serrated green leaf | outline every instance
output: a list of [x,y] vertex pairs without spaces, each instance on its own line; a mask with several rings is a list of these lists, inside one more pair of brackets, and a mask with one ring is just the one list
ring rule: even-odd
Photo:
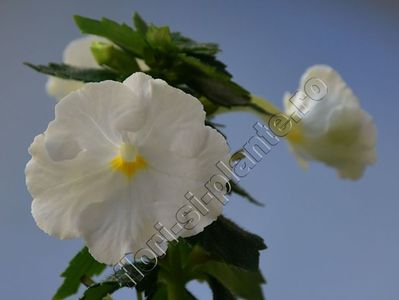
[[63,283],[61,287],[57,290],[56,294],[53,296],[53,300],[59,300],[64,299],[71,295],[75,294],[78,290],[81,283],[81,278],[85,276],[91,277],[92,276],[101,274],[106,267],[106,265],[98,262],[91,256],[86,247],[85,247],[70,261],[69,265],[65,271],[61,275],[61,277],[65,278]]
[[111,281],[112,282],[103,281],[105,282],[98,283],[91,286],[87,289],[86,290],[80,300],[107,300],[111,299],[109,295],[110,295],[121,287],[120,286],[117,282]]
[[143,50],[146,46],[146,42],[140,34],[125,24],[120,24],[114,21],[104,18],[97,20],[84,17],[76,15],[74,18],[75,22],[81,31],[82,33],[95,35],[104,37],[111,41],[120,47],[134,54],[139,57],[143,57]]
[[213,43],[199,43],[189,38],[182,35],[182,34],[178,32],[174,32],[170,34],[174,43],[180,50],[182,52],[192,55],[201,55],[212,56],[212,57],[217,54],[220,50],[217,44]]
[[24,63],[24,64],[41,73],[65,79],[75,80],[85,82],[99,82],[105,80],[115,80],[120,81],[124,79],[118,74],[110,70],[102,69],[79,68],[64,64],[51,63],[47,65],[36,65],[29,63]]
[[218,104],[228,107],[238,105],[244,105],[250,103],[250,95],[248,91],[232,81],[230,77],[223,73],[218,71],[215,67],[203,63],[200,59],[190,56],[181,53],[179,56],[180,63],[175,67],[175,71],[181,79],[200,94],[203,95],[211,101]]
[[254,234],[248,232],[242,229],[233,222],[222,216],[221,216],[210,225],[206,227],[204,231],[194,236],[185,239],[191,244],[200,246],[212,255],[230,264],[246,269],[254,271],[258,270],[259,260],[259,251],[267,248],[262,238]]

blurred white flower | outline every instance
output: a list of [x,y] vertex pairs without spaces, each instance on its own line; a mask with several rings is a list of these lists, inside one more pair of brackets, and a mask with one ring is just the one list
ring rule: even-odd
[[[89,35],[88,36],[71,41],[66,47],[63,53],[63,63],[76,67],[89,68],[100,68],[91,51],[91,46],[93,42],[98,42],[111,43],[106,39],[101,37]],[[58,100],[60,100],[71,92],[83,87],[84,83],[76,80],[70,80],[49,76],[46,85],[46,90],[49,95],[54,97]],[[136,59],[139,66],[142,71],[147,71],[149,68],[142,59]]]
[[[155,233],[154,224],[160,221],[167,229],[176,224],[175,216],[180,207],[186,204],[185,193],[203,188],[203,184],[216,172],[215,162],[228,158],[229,150],[225,140],[216,130],[204,125],[205,115],[202,106],[198,100],[160,80],[156,80],[142,73],[135,73],[122,83],[111,81],[87,84],[58,102],[55,108],[55,118],[44,133],[37,136],[29,149],[32,158],[26,168],[27,187],[33,198],[32,213],[37,224],[44,232],[62,239],[80,237],[84,238],[92,255],[99,261],[109,264],[117,263],[126,253],[135,252],[146,245],[147,240]],[[223,206],[217,201],[211,201],[208,206],[210,213],[202,217],[197,225],[184,236],[195,235],[219,216]]]
[[[63,62],[66,64],[77,67],[88,68],[100,68],[92,54],[91,50],[91,46],[94,41],[107,41],[101,37],[91,36],[87,36],[72,41],[67,45],[63,53]],[[79,81],[63,79],[51,76],[49,76],[46,85],[46,90],[49,95],[54,97],[58,100],[60,100],[71,92],[80,88],[85,84]]]
[[[311,100],[306,103],[308,111],[302,119],[293,128],[287,137],[294,152],[302,165],[306,167],[309,160],[320,161],[336,169],[340,177],[352,179],[358,179],[363,175],[365,168],[376,161],[376,129],[370,116],[360,106],[359,101],[350,88],[335,70],[328,66],[322,65],[315,65],[307,70],[300,79],[299,91],[306,91],[305,86],[309,79],[315,78],[324,82],[326,86],[326,96],[319,101]],[[299,106],[292,104],[302,102],[296,97],[302,97],[300,92],[293,96],[288,93],[284,96],[285,111],[287,115],[295,114]]]

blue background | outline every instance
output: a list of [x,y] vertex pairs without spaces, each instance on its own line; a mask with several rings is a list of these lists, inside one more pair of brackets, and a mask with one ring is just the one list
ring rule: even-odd
[[[393,1],[217,1],[102,1],[0,0],[0,191],[0,299],[49,299],[61,282],[59,274],[82,244],[80,240],[62,241],[48,236],[37,228],[30,214],[30,196],[25,189],[24,168],[29,158],[27,149],[34,136],[42,132],[53,117],[54,100],[47,96],[44,89],[46,77],[23,66],[22,62],[46,63],[50,61],[60,61],[63,48],[71,40],[80,35],[70,18],[74,13],[94,17],[106,16],[115,20],[129,22],[133,11],[139,11],[145,19],[159,25],[165,24],[197,40],[218,42],[223,50],[220,57],[229,67],[236,81],[254,93],[270,99],[280,107],[283,91],[296,89],[300,75],[309,65],[325,62],[337,69],[358,95],[364,108],[373,115],[378,129],[378,161],[358,183],[339,180],[333,170],[316,163],[312,163],[308,172],[301,170],[284,142],[280,143],[244,181],[244,186],[267,205],[263,208],[254,206],[239,198],[234,198],[226,208],[226,214],[244,227],[262,236],[270,248],[262,253],[261,268],[268,281],[264,291],[269,300],[398,299],[399,240],[398,170],[398,126],[396,117],[399,107],[397,94],[399,63],[399,5]],[[251,126],[256,120],[254,116],[245,114],[222,115],[217,121],[225,123],[232,148],[237,150],[253,133]],[[190,288],[199,299],[212,299],[207,285],[189,284]],[[131,290],[124,290],[116,294],[116,299],[135,299]]]

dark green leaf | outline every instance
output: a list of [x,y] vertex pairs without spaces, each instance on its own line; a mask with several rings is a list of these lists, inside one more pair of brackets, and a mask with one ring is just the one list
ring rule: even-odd
[[111,41],[122,48],[129,51],[137,56],[142,57],[143,55],[143,50],[146,46],[146,42],[140,34],[125,24],[120,24],[106,18],[102,18],[101,20],[96,20],[80,16],[74,16],[75,22],[83,34],[91,34],[104,37]]
[[64,299],[69,296],[75,294],[78,290],[81,283],[81,278],[88,275],[88,277],[101,274],[106,267],[106,265],[98,262],[90,255],[87,248],[85,247],[70,261],[69,265],[65,271],[60,276],[65,278],[63,283],[54,296],[52,300],[57,300]]
[[29,63],[24,64],[39,72],[49,75],[65,79],[69,79],[74,80],[85,82],[99,82],[105,80],[119,80],[119,81],[123,79],[116,73],[110,70],[102,69],[97,69],[81,68],[70,66],[65,64],[61,64],[51,63],[47,65],[36,65]]
[[205,64],[197,58],[181,54],[179,55],[180,63],[174,68],[177,75],[192,88],[211,101],[227,107],[238,105],[244,105],[250,103],[250,93],[244,89],[232,81],[231,81],[230,77],[225,74],[218,71],[215,67]]
[[137,12],[135,12],[133,17],[133,21],[136,29],[137,31],[138,32],[144,35],[146,34],[148,27],[148,25],[146,23]]
[[219,281],[212,277],[211,277],[207,280],[212,292],[213,296],[213,300],[234,300],[238,299],[230,292],[230,290],[223,286]]
[[225,262],[242,268],[254,271],[258,270],[259,260],[259,251],[267,248],[262,238],[246,231],[242,229],[233,222],[222,216],[220,216],[217,220],[210,225],[206,227],[204,231],[192,237],[186,239],[192,244],[198,244],[212,255]]
[[173,32],[172,34],[171,32],[172,39],[174,43],[180,50],[182,52],[192,55],[205,55],[209,57],[211,57],[217,54],[220,50],[217,44],[213,43],[198,43],[193,40],[182,35],[181,33],[177,32]]
[[262,300],[263,298],[261,287],[261,284],[265,282],[259,271],[250,271],[218,261],[210,261],[206,263],[196,267],[197,271],[201,271],[211,276],[216,279],[226,288],[235,295],[245,299],[258,300]]
[[98,283],[91,286],[87,289],[86,290],[80,300],[101,300],[110,299],[109,297],[112,293],[120,288],[120,285],[116,282],[110,281],[112,282],[103,281],[105,282]]
[[232,181],[230,181],[230,184],[233,192],[245,198],[250,202],[256,205],[260,206],[264,206],[264,204],[258,201],[252,196],[244,189],[237,184]]

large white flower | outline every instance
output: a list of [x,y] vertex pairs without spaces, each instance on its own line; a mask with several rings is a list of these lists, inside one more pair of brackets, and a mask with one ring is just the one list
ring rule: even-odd
[[[300,81],[298,93],[294,97],[287,93],[284,98],[285,110],[287,115],[296,114],[301,107],[301,103],[306,106],[307,112],[303,118],[294,127],[287,137],[293,150],[302,164],[306,166],[308,160],[317,160],[337,169],[338,174],[344,178],[357,179],[361,177],[367,165],[373,164],[376,159],[375,145],[376,141],[376,129],[370,116],[360,106],[358,99],[337,72],[329,66],[317,65],[308,69],[303,75]],[[306,85],[312,78],[324,82],[326,95],[316,101],[308,97],[306,102],[302,101],[307,89]],[[317,92],[321,91],[317,87]]]
[[[80,237],[85,239],[91,253],[98,261],[110,264],[116,263],[127,253],[134,253],[144,246],[156,231],[154,226],[158,221],[170,230],[176,223],[176,212],[188,202],[184,196],[188,191],[195,193],[217,172],[215,165],[217,161],[227,159],[229,150],[225,140],[217,131],[204,125],[205,114],[202,106],[198,100],[160,80],[156,80],[142,73],[135,73],[122,83],[111,81],[87,84],[58,102],[55,109],[55,118],[44,133],[37,136],[29,150],[32,157],[26,168],[27,187],[33,197],[32,214],[37,224],[44,232],[62,239]],[[202,217],[196,227],[181,234],[187,236],[196,234],[220,215],[223,206],[217,201],[211,201],[208,205],[210,213]]]
[[[67,45],[63,53],[63,62],[66,64],[77,67],[86,68],[100,68],[91,51],[92,42],[98,42],[111,43],[106,39],[101,37],[89,35],[82,38],[79,38],[72,41]],[[46,90],[49,95],[54,97],[58,100],[60,100],[71,92],[83,87],[84,83],[76,80],[70,80],[49,76],[46,85]],[[142,59],[136,59],[139,66],[142,71],[145,71],[149,69]]]

